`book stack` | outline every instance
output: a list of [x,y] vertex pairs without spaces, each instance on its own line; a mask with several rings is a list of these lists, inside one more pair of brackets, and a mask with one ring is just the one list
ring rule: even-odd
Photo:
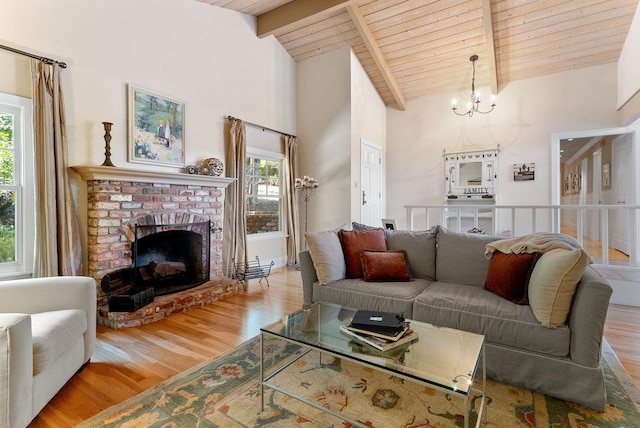
[[406,322],[402,314],[396,314],[383,312],[357,311],[351,322],[341,325],[340,328],[341,332],[350,337],[375,348],[381,351],[387,351],[408,343],[418,339],[417,333],[411,330],[409,322]]

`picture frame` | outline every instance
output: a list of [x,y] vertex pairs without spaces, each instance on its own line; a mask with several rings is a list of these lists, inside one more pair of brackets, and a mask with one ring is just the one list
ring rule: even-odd
[[514,177],[514,181],[531,181],[535,180],[535,163],[523,163],[519,164],[514,164],[513,167]]
[[611,185],[610,178],[610,163],[604,163],[602,167],[602,186],[604,187],[608,187]]
[[178,100],[134,85],[129,83],[128,88],[128,158],[129,162],[181,167],[185,166],[185,103]]
[[382,219],[382,224],[384,229],[387,230],[397,230],[396,221],[393,219]]

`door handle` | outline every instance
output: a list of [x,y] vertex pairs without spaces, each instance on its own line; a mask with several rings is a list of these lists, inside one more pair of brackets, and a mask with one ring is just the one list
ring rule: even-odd
[[362,192],[362,205],[366,205],[367,201],[366,200],[366,194],[364,190]]

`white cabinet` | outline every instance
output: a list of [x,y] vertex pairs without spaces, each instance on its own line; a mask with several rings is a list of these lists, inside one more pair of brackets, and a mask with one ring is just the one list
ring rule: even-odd
[[470,152],[448,153],[444,153],[445,177],[445,196],[450,199],[451,196],[475,195],[485,195],[493,197],[496,191],[497,173],[498,149],[488,150]]
[[491,207],[496,204],[498,159],[499,149],[453,153],[444,153],[445,192],[444,193],[446,204],[451,207],[446,209],[444,223],[447,228],[463,232],[476,228],[482,229],[489,234],[493,234],[495,230],[496,219],[495,212]]

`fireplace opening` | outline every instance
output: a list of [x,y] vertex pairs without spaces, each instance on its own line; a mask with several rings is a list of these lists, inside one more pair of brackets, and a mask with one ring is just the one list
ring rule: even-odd
[[132,245],[132,271],[134,289],[142,290],[152,287],[156,296],[173,293],[191,288],[204,283],[209,280],[210,253],[210,221],[198,223],[163,225],[135,225],[135,239]]

